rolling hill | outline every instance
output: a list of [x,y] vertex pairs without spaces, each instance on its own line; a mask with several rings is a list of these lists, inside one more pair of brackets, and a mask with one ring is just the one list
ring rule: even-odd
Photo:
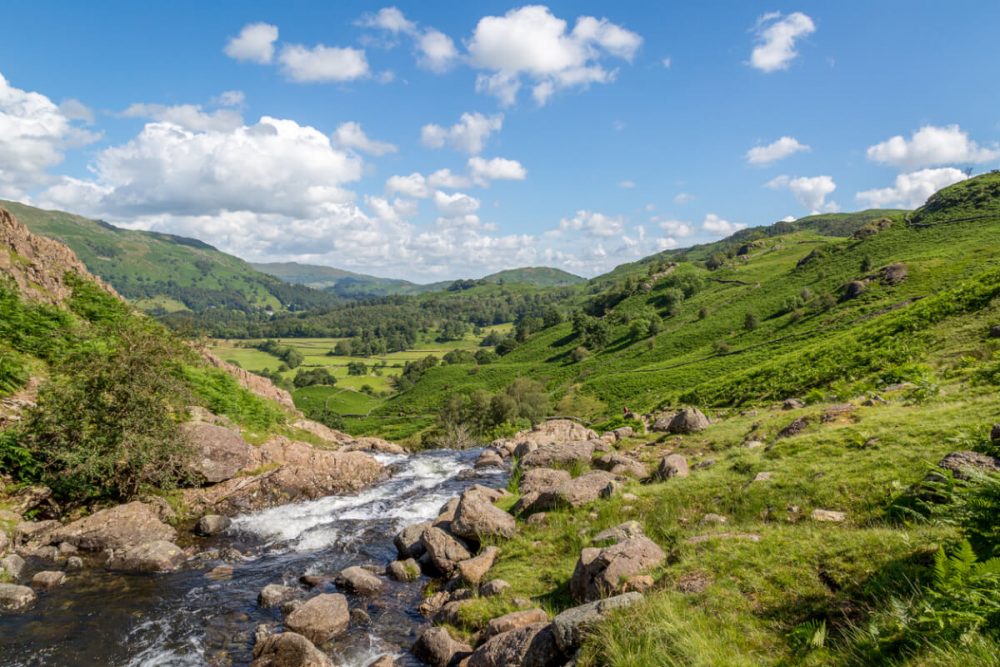
[[510,284],[525,284],[540,287],[551,287],[576,285],[586,283],[587,279],[556,268],[548,267],[525,267],[505,270],[488,275],[480,279],[482,282]]
[[289,284],[256,270],[248,263],[195,239],[153,232],[123,229],[104,222],[59,211],[45,210],[14,202],[0,200],[0,207],[9,210],[33,232],[59,241],[70,247],[91,272],[108,282],[121,294],[144,310],[151,312],[201,311],[221,307],[249,312],[261,310],[284,311],[334,304],[340,301],[335,295],[301,286]]

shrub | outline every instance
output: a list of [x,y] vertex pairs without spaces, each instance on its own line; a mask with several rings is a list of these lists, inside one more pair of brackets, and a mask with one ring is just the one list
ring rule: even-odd
[[321,367],[312,369],[300,369],[295,376],[293,380],[294,386],[298,388],[321,385],[324,386],[331,386],[336,384],[336,379],[327,368]]

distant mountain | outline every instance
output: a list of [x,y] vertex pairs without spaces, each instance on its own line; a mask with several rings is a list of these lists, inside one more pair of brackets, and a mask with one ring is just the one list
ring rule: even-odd
[[266,309],[277,311],[296,310],[341,302],[336,295],[299,285],[292,285],[258,271],[242,259],[226,254],[199,240],[161,233],[123,229],[104,222],[59,211],[45,210],[14,202],[0,200],[0,207],[8,210],[34,233],[57,240],[70,247],[92,273],[107,281],[122,295],[146,311],[161,312],[190,311],[199,312],[218,306],[247,312]]
[[587,279],[556,268],[546,267],[523,267],[525,268],[508,269],[485,276],[481,280],[485,282],[511,284],[526,284],[539,287],[547,287],[568,286],[586,283]]
[[[330,291],[344,298],[352,298],[393,295],[415,295],[446,290],[457,281],[443,281],[426,284],[419,284],[404,280],[383,278],[348,271],[332,267],[285,262],[281,263],[257,263],[251,265],[257,270],[281,279],[291,284],[302,285]],[[546,267],[526,267],[506,270],[491,274],[473,282],[480,282],[496,284],[519,284],[540,287],[556,287],[576,285],[587,281],[583,278],[558,269]]]

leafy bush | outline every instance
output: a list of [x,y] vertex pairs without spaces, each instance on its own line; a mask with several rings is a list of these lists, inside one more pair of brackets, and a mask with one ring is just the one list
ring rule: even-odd
[[240,425],[257,430],[266,430],[285,421],[285,415],[271,403],[245,389],[230,375],[222,370],[200,366],[186,365],[182,370],[182,374],[195,396],[202,405],[216,414],[227,416]]
[[327,386],[331,386],[336,384],[336,379],[326,367],[319,367],[312,369],[300,369],[296,374],[293,380],[293,385],[298,388],[320,385]]

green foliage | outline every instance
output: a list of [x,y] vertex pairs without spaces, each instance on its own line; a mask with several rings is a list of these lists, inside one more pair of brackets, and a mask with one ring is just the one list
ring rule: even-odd
[[[456,349],[448,352],[442,358],[442,362],[447,365],[460,364],[469,364],[476,363],[476,355],[467,350]],[[480,352],[489,353],[487,350],[480,350]]]
[[0,396],[12,393],[24,385],[29,380],[29,371],[22,357],[15,352],[6,348],[6,346],[0,346]]
[[193,365],[185,365],[182,371],[185,380],[200,403],[215,414],[225,415],[238,424],[259,431],[266,431],[286,421],[285,415],[275,405],[243,388],[230,374],[218,369]]
[[309,369],[300,369],[296,374],[293,380],[293,385],[297,388],[320,385],[325,386],[332,386],[336,384],[336,379],[327,368],[321,367]]
[[304,358],[301,352],[293,347],[282,345],[277,341],[273,339],[267,339],[255,345],[257,349],[263,352],[273,355],[283,362],[289,369],[294,369],[301,365]]
[[39,481],[42,477],[43,465],[31,450],[21,444],[19,431],[14,429],[0,431],[0,471],[5,471],[13,477],[17,482],[32,483]]
[[363,376],[367,375],[368,369],[364,362],[358,361],[353,361],[348,363],[347,368],[348,375],[353,376]]

